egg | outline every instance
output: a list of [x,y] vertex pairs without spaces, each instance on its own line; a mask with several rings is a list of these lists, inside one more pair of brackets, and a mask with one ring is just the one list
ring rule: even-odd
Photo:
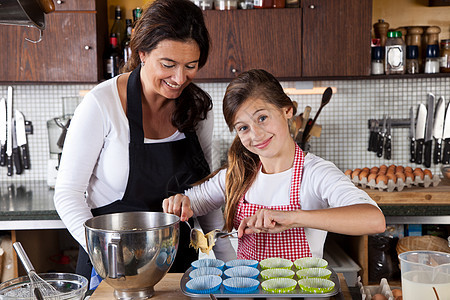
[[387,173],[386,175],[388,179],[393,181],[395,184],[397,181],[397,176],[395,174],[391,173]]
[[361,169],[357,168],[358,169],[354,169],[351,176],[352,180],[354,177],[357,177],[361,171]]
[[395,173],[399,173],[399,172],[403,173],[405,169],[403,166],[397,166],[395,172]]
[[368,167],[365,167],[361,170],[363,171],[367,171],[368,174],[370,170]]
[[407,172],[405,169],[405,173],[404,173],[407,179],[408,178],[410,178],[413,182],[415,178],[413,173],[411,172]]
[[412,167],[410,167],[408,166],[404,168],[404,171],[407,172],[411,172],[412,174],[413,170]]
[[382,170],[387,170],[387,166],[385,165],[381,165],[380,168]]
[[416,176],[420,177],[421,181],[422,180],[424,179],[424,171],[423,173],[422,169],[418,168],[416,168],[413,173],[415,177]]
[[352,174],[352,170],[350,169],[349,169],[345,171],[344,174],[350,176]]
[[428,169],[425,169],[424,171],[423,169],[423,172],[425,176],[428,175],[431,180],[432,176],[432,172]]
[[380,175],[386,175],[387,169],[382,169],[380,168],[377,174]]
[[372,174],[369,174],[368,178],[368,182],[370,182],[372,180],[376,180],[377,176],[378,175],[374,173],[370,173]]
[[377,176],[376,181],[377,184],[381,182],[385,184],[387,184],[388,181],[388,177],[385,175],[381,174]]
[[405,173],[399,172],[397,172],[396,174],[395,172],[395,177],[396,175],[397,179],[402,179],[404,183],[406,179],[406,177]]
[[376,173],[374,174],[378,173],[379,169],[379,168],[375,166],[370,169],[370,173]]
[[387,299],[384,295],[380,294],[376,294],[372,296],[372,300],[387,300]]
[[395,172],[395,168],[388,168],[386,175],[387,174],[394,174]]
[[402,296],[402,290],[400,289],[392,289],[392,295],[393,295],[396,300],[398,298],[396,297]]
[[367,178],[368,174],[368,171],[366,170],[364,170],[360,172],[359,175],[359,180],[361,181],[364,179],[362,178]]

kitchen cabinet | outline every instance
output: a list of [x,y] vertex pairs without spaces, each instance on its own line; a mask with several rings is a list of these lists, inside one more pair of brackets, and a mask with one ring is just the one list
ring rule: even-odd
[[39,34],[38,29],[19,26],[0,26],[0,36],[2,36],[2,44],[7,45],[0,55],[0,64],[6,72],[0,73],[0,82],[98,82],[103,76],[103,67],[102,60],[107,34],[106,0],[89,1],[85,0],[63,2],[59,4],[55,3],[56,11],[46,15],[46,25],[42,39],[39,43],[32,43],[24,39],[38,40]]
[[206,22],[212,41],[212,47],[207,64],[199,72],[196,78],[200,80],[217,79],[231,79],[241,72],[253,68],[263,68],[270,72],[280,79],[291,80],[308,77],[361,76],[370,74],[370,50],[372,1],[303,0],[301,8],[236,10],[223,11],[209,10],[204,12]]

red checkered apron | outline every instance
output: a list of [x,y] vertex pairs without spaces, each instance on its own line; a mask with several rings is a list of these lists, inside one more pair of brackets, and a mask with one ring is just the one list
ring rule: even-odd
[[[294,261],[299,258],[312,256],[308,242],[303,228],[293,228],[280,233],[269,233],[247,234],[238,240],[237,258],[242,259],[254,259],[259,261],[271,257],[276,257],[285,258]],[[237,210],[234,220],[234,225],[236,229],[244,218],[254,215],[258,209],[265,208],[275,210],[293,211],[301,208],[299,201],[299,196],[304,160],[304,156],[303,152],[297,144],[296,146],[294,161],[291,181],[290,198],[290,204],[279,206],[267,206],[248,203],[244,200],[245,194],[237,206]]]

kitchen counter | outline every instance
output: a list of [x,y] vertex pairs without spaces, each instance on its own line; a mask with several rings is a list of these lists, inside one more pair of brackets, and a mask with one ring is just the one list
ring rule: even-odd
[[48,187],[46,181],[28,181],[24,182],[14,182],[12,183],[0,182],[0,230],[15,230],[38,229],[65,229],[64,225],[56,211],[53,201],[54,190]]
[[[171,299],[175,300],[188,299],[193,299],[183,294],[180,288],[180,281],[183,275],[184,274],[178,273],[167,273],[165,277],[155,286],[155,293],[151,299]],[[108,284],[103,280],[91,296],[89,300],[108,300],[115,299],[113,295],[114,289]],[[342,300],[351,300],[352,298],[346,283],[343,275],[340,273],[337,275],[339,276],[342,293],[342,295],[337,295],[329,299]],[[206,294],[204,299],[209,298]]]

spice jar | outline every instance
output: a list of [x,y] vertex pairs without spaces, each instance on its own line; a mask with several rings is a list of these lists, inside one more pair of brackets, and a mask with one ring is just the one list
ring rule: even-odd
[[237,9],[237,0],[215,0],[214,2],[214,6],[215,10],[232,10]]
[[254,8],[272,8],[273,6],[273,0],[254,0]]
[[406,61],[406,46],[404,41],[401,36],[402,36],[401,31],[390,31],[387,35],[385,50],[385,72],[387,75],[392,74],[405,74],[406,68],[405,69]]
[[450,73],[450,39],[446,39],[441,41],[440,58],[440,72],[446,73]]
[[435,73],[439,73],[439,49],[438,45],[434,44],[435,45],[427,45],[426,52],[425,68],[424,73],[430,74]]
[[407,74],[415,74],[419,73],[419,61],[418,57],[419,51],[419,47],[416,45],[410,45],[406,47],[407,54],[406,57],[406,70]]
[[372,59],[371,64],[371,74],[374,75],[380,75],[384,74],[383,49],[381,46],[376,46],[371,48],[371,55]]

